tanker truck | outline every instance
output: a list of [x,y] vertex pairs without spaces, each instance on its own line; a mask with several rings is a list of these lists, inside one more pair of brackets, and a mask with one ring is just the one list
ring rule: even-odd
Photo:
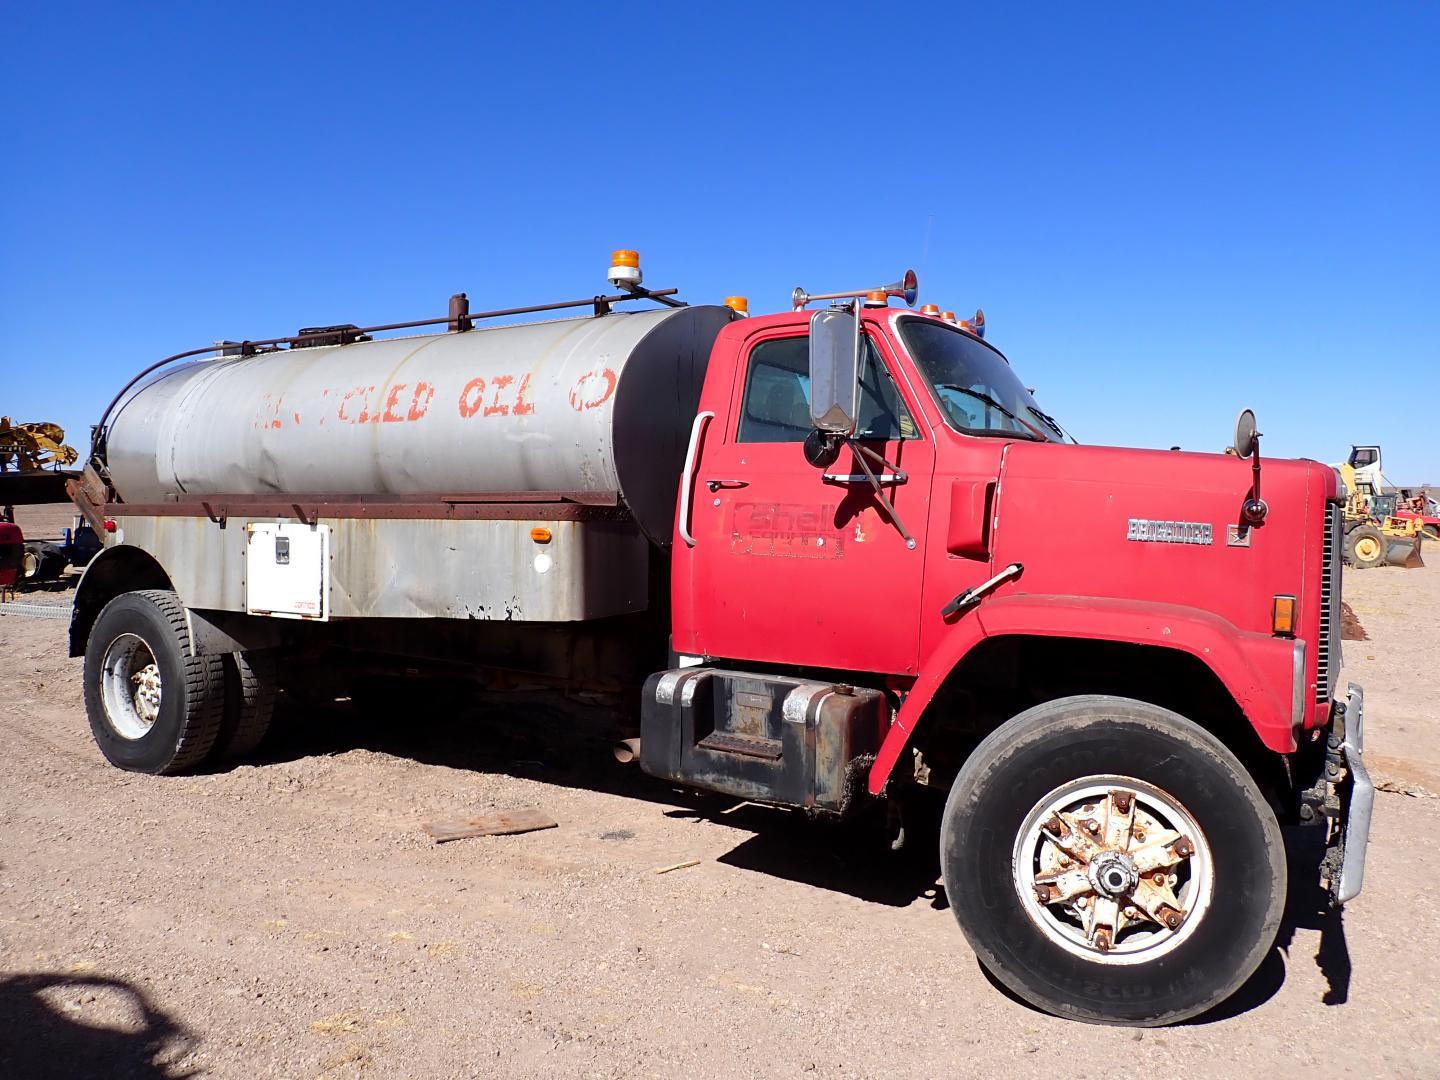
[[1203,1013],[1242,986],[1274,945],[1287,891],[1286,825],[1316,830],[1317,874],[1338,906],[1360,892],[1374,791],[1362,759],[1363,690],[1339,687],[1342,487],[1334,468],[1304,460],[1262,460],[1253,413],[1243,412],[1226,454],[1080,446],[1041,406],[985,332],[985,324],[917,303],[914,274],[881,288],[794,295],[779,313],[750,317],[742,299],[687,306],[672,289],[647,290],[634,253],[615,253],[609,295],[473,314],[460,293],[442,318],[370,327],[332,326],[178,353],[141,372],[105,410],[74,499],[106,544],[78,583],[70,632],[95,742],[114,766],[154,775],[185,772],[250,753],[266,731],[276,698],[342,664],[389,657],[416,674],[443,667],[491,688],[535,682],[628,703],[642,769],[677,784],[835,819],[942,797],[938,860],[947,900],[980,962],[1017,996],[1053,1014],[1091,1022],[1157,1026]]

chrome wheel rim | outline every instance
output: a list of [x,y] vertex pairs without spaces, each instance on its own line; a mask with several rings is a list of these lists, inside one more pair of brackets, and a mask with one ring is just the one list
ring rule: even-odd
[[107,648],[102,661],[102,698],[106,722],[122,738],[133,741],[142,738],[149,733],[158,717],[163,691],[161,676],[153,652],[143,639],[136,635],[127,633],[117,637]]
[[1014,885],[1026,914],[1049,940],[1073,955],[1106,965],[1150,962],[1178,947],[1203,920],[1213,894],[1213,859],[1205,837],[1194,818],[1178,800],[1158,787],[1126,776],[1100,775],[1081,778],[1054,789],[1033,807],[1017,833],[1012,862]]

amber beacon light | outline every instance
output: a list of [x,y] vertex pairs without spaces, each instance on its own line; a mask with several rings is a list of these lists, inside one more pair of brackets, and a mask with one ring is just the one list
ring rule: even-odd
[[617,287],[638,287],[644,281],[637,250],[620,249],[612,252],[611,265],[608,275],[608,280]]

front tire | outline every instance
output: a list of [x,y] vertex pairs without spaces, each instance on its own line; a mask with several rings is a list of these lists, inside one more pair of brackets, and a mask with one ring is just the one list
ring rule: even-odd
[[951,908],[982,964],[1019,997],[1054,1015],[1097,1023],[1156,1027],[1198,1015],[1229,997],[1255,971],[1275,941],[1285,901],[1286,868],[1278,821],[1242,765],[1213,735],[1173,712],[1140,701],[1099,695],[1060,699],[1023,712],[989,735],[966,761],[947,800],[941,839],[942,870]]
[[94,739],[108,761],[121,769],[152,774],[173,774],[199,766],[213,748],[220,730],[224,703],[224,679],[220,656],[191,654],[191,640],[184,608],[175,593],[163,589],[127,592],[111,600],[98,615],[86,645],[84,679],[86,707]]
[[1345,553],[1347,561],[1354,568],[1372,568],[1384,565],[1385,561],[1386,543],[1385,536],[1378,527],[1371,525],[1362,525],[1348,532],[1345,542]]

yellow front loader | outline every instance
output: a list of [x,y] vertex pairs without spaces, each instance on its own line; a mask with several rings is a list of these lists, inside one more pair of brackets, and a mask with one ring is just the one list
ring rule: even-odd
[[1418,519],[1395,516],[1396,496],[1380,494],[1367,480],[1358,480],[1355,469],[1348,463],[1338,466],[1349,493],[1344,509],[1344,556],[1347,564],[1355,569],[1389,565],[1411,569],[1423,567],[1421,555],[1422,524]]

